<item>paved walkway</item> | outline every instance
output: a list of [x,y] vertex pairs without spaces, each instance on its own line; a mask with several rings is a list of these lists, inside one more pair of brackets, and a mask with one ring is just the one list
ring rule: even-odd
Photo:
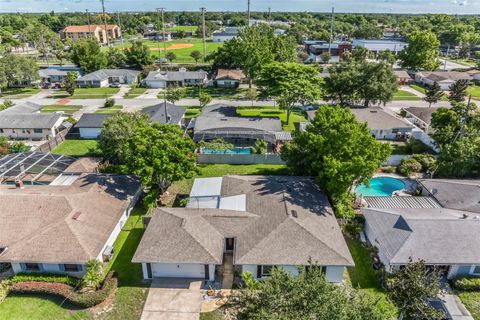
[[473,320],[473,318],[470,313],[465,307],[457,295],[451,294],[443,294],[441,297],[448,312],[451,317],[452,320]]
[[123,85],[119,88],[119,92],[113,95],[111,98],[116,99],[123,99],[124,95],[128,92],[129,92],[131,88],[127,85]]
[[168,278],[154,279],[149,290],[148,296],[142,313],[141,320],[199,320],[201,307],[203,300],[200,288],[202,284],[203,280],[182,279]]

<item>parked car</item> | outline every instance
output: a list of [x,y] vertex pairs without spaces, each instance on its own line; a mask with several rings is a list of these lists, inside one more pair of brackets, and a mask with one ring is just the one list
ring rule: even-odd
[[114,88],[120,88],[121,86],[121,84],[119,83],[111,83],[109,86],[109,87]]

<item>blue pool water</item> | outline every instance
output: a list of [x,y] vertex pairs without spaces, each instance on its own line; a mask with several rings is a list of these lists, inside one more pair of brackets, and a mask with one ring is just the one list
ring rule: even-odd
[[355,191],[358,195],[367,196],[392,196],[392,192],[403,189],[405,187],[405,183],[401,180],[395,178],[387,177],[379,177],[370,179],[370,187],[367,187],[364,183],[358,186]]
[[215,149],[203,148],[202,151],[203,154],[251,154],[251,148],[243,148],[223,149]]

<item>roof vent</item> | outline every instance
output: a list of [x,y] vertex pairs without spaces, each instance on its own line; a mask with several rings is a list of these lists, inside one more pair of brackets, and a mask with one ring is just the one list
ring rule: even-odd
[[470,216],[468,214],[464,213],[462,217],[462,219],[466,219]]
[[298,218],[298,214],[296,210],[291,210],[291,213],[294,218]]
[[78,210],[77,213],[76,211],[72,217],[73,220],[77,220],[81,214],[80,210],[79,212]]
[[379,111],[375,110],[370,110],[370,113],[377,113]]

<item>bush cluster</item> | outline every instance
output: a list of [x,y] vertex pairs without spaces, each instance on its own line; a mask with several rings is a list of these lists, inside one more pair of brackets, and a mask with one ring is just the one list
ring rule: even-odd
[[463,278],[458,278],[454,280],[454,287],[459,290],[468,291],[476,291],[480,290],[480,277],[461,277]]
[[401,163],[397,170],[401,174],[408,176],[412,175],[413,173],[417,173],[421,171],[422,170],[422,166],[416,159],[412,158],[406,158],[402,159]]
[[104,301],[118,286],[118,281],[116,277],[114,277],[113,273],[109,273],[100,289],[95,291],[83,292],[76,291],[75,288],[65,283],[57,282],[27,281],[17,282],[10,285],[9,289],[9,293],[22,294],[41,294],[58,296],[73,304],[82,308],[90,308]]
[[76,287],[79,283],[79,279],[65,275],[56,274],[42,273],[19,273],[8,279],[13,283],[32,281],[35,282],[54,282],[66,284],[70,286]]

